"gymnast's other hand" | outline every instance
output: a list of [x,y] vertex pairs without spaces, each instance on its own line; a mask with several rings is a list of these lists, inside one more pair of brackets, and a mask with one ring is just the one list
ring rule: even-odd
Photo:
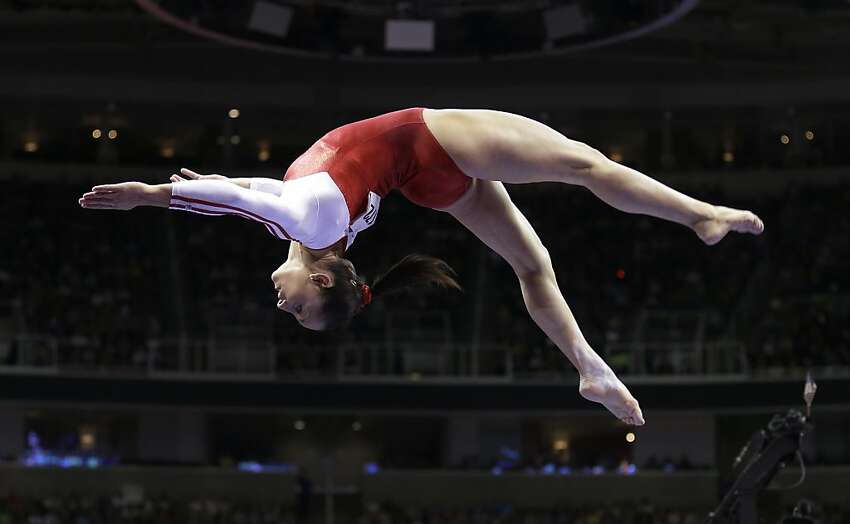
[[142,205],[157,205],[155,201],[156,186],[152,186],[139,182],[123,182],[125,183],[110,184],[94,186],[91,191],[84,194],[78,201],[82,208],[90,209],[130,210]]
[[202,175],[186,168],[181,168],[180,175],[176,174],[172,174],[170,178],[170,182],[176,183],[188,180],[218,180],[231,181],[228,177],[216,174]]

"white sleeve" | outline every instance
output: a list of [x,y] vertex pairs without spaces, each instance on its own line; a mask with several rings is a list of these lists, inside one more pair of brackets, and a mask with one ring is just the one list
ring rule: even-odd
[[[190,180],[173,184],[169,208],[210,215],[234,215],[260,222],[277,238],[297,241],[310,248],[318,249],[328,247],[345,235],[348,213],[342,194],[325,172],[286,182],[279,182],[280,193],[248,189],[220,180]],[[341,216],[340,199],[345,215]],[[327,179],[313,178],[323,174]],[[266,188],[274,187],[266,184]]]
[[284,181],[269,178],[255,177],[250,180],[250,190],[260,191],[278,196],[282,194]]

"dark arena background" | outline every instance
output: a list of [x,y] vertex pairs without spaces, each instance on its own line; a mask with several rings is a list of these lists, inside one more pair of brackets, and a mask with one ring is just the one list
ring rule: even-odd
[[[265,524],[545,524],[850,523],[850,3],[844,0],[291,0],[0,0],[0,524],[202,523]],[[548,247],[560,287],[589,342],[640,401],[647,424],[630,427],[578,393],[578,373],[529,317],[512,268],[448,215],[413,205],[394,192],[382,201],[380,218],[347,252],[369,278],[409,252],[441,257],[455,269],[465,292],[414,292],[373,303],[344,331],[312,332],[278,309],[269,276],[286,257],[288,246],[251,221],[148,209],[125,212],[82,209],[76,200],[94,185],[127,181],[164,183],[183,166],[204,174],[281,179],[291,162],[325,133],[341,125],[408,107],[493,109],[527,116],[698,199],[757,212],[766,226],[761,236],[732,234],[708,247],[681,225],[612,209],[582,187],[553,183],[508,185],[508,192]]]

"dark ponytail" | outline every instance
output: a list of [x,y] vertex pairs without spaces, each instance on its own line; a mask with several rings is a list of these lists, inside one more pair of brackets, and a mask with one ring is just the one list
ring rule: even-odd
[[325,329],[334,329],[346,327],[354,316],[364,308],[370,300],[379,298],[416,287],[424,287],[433,286],[458,290],[463,290],[456,278],[456,273],[444,260],[417,254],[410,254],[400,260],[369,284],[364,277],[357,274],[352,263],[346,259],[334,256],[316,261],[317,266],[334,274],[334,286],[321,289],[324,300],[322,310],[325,321]]
[[416,254],[409,254],[396,263],[383,273],[375,278],[374,282],[370,285],[372,296],[376,298],[406,290],[415,287],[422,287],[433,286],[458,290],[463,290],[456,279],[456,273],[445,261],[432,257]]

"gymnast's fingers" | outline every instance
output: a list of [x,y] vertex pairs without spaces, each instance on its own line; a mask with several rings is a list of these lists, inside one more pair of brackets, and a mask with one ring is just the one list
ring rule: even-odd
[[111,184],[105,185],[100,185],[92,187],[92,191],[100,193],[112,193],[118,191],[118,186]]
[[179,176],[180,175],[174,174],[170,177],[171,182],[173,182],[175,183],[183,181],[184,179]]
[[105,196],[91,196],[85,197],[85,196],[80,199],[80,202],[114,202],[115,200],[110,194]]
[[201,178],[201,175],[193,171],[186,168],[181,168],[181,174],[186,177],[192,179],[197,179]]
[[112,207],[116,203],[108,200],[96,199],[80,199],[78,202],[81,207],[88,208],[103,206],[108,206]]
[[82,198],[114,198],[118,193],[114,191],[105,192],[107,191],[91,191],[93,192],[88,192],[82,195]]
[[86,199],[115,199],[120,196],[119,192],[89,192],[84,194],[81,198]]
[[88,209],[114,209],[114,205],[110,202],[98,201],[81,201],[81,207]]

